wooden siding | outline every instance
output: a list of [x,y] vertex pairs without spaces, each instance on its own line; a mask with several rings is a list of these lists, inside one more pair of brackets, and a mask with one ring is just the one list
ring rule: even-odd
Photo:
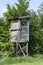
[[[13,42],[18,42],[16,41],[22,42],[29,41],[29,21],[28,21],[26,26],[21,26],[21,23],[19,19],[18,22],[14,22],[12,23],[11,21],[10,33],[11,38],[10,41]],[[13,30],[16,29],[18,30]],[[12,31],[11,32],[11,30],[12,30]]]
[[15,21],[11,21],[11,25],[10,29],[12,30],[13,29],[19,29],[20,27],[20,20],[19,22],[17,21],[13,22]]

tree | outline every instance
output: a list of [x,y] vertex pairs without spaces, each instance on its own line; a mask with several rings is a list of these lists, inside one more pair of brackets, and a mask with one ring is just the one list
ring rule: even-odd
[[31,14],[32,18],[30,20],[30,37],[29,46],[29,50],[30,54],[39,53],[40,53],[40,51],[41,45],[40,47],[41,43],[41,35],[40,30],[41,26],[40,23],[41,25],[41,20],[40,19],[34,11],[31,11]]
[[40,6],[37,11],[38,11],[39,16],[41,20],[41,30],[40,28],[41,36],[41,47],[40,52],[43,53],[43,1],[40,5]]
[[14,4],[11,8],[9,4],[7,4],[7,12],[4,13],[4,16],[7,18],[18,16],[28,15],[30,11],[28,9],[29,5],[29,1],[25,0],[18,0],[18,3],[15,3],[15,7]]
[[[0,55],[0,57],[4,55],[5,57],[10,55],[14,55],[14,50],[13,50],[13,43],[9,42],[10,34],[9,34],[9,24],[7,23],[7,21],[2,18],[0,18],[0,53],[2,54]],[[3,54],[4,52],[5,54]],[[7,55],[6,53],[8,53]],[[2,53],[1,53],[2,52]],[[6,55],[5,54],[6,54]]]
[[[29,7],[29,1],[26,0],[18,0],[18,3],[15,3],[19,14],[19,16],[28,15],[29,13],[28,7]],[[19,4],[18,4],[19,3]]]
[[10,37],[9,32],[6,20],[5,20],[2,18],[0,18],[0,42],[8,42],[9,40],[9,35]]
[[37,10],[42,22],[41,25],[42,29],[43,27],[43,1],[40,5],[39,9]]

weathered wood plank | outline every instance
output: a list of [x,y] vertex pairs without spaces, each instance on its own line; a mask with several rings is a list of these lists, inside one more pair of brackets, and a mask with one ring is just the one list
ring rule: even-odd
[[28,57],[28,43],[27,41],[26,48],[26,53]]

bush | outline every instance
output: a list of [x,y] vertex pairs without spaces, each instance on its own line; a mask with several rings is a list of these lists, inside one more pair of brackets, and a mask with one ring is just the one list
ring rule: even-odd
[[[3,52],[7,52],[8,54],[8,56],[10,56],[14,55],[14,50],[13,43],[9,42],[10,43],[4,43],[0,42],[0,51]],[[3,57],[3,53],[1,53],[0,57],[2,55]]]

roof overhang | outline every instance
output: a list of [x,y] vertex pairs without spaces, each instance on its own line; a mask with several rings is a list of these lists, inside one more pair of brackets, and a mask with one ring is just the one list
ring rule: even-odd
[[28,20],[32,17],[28,15],[26,16],[22,16],[18,17],[8,18],[8,20],[11,20],[9,21],[13,20],[17,20],[28,19]]

